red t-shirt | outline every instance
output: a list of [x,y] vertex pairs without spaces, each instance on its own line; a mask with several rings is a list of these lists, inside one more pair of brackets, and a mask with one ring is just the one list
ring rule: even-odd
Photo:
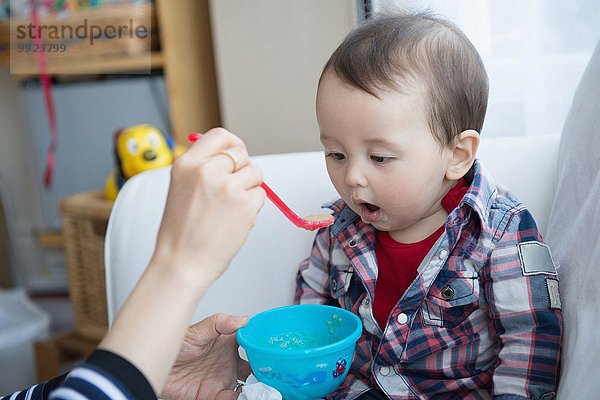
[[[445,225],[443,225],[428,237],[416,243],[400,243],[391,238],[388,232],[378,230],[375,251],[378,263],[378,271],[373,308],[374,317],[382,329],[386,327],[388,318],[391,311],[416,277],[418,267],[431,248],[444,231]],[[468,185],[463,177],[444,197],[441,203],[444,209],[449,213],[458,206],[468,189]]]

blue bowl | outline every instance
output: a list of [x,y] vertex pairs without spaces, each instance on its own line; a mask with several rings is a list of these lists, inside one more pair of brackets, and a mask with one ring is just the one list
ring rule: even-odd
[[296,305],[277,308],[260,313],[251,318],[246,326],[237,331],[237,340],[246,353],[254,374],[258,380],[278,390],[286,400],[304,400],[320,398],[334,391],[343,381],[347,374],[354,355],[356,342],[362,333],[362,323],[356,315],[344,309],[323,305]]

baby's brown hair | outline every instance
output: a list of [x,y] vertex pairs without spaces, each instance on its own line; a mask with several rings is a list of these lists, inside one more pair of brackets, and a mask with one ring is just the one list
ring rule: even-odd
[[324,67],[321,79],[329,71],[334,72],[339,79],[376,97],[378,92],[394,90],[402,93],[403,86],[416,81],[425,84],[429,116],[429,126],[437,141],[443,146],[450,146],[461,132],[471,129],[481,132],[486,111],[488,98],[488,78],[482,61],[476,49],[460,29],[451,22],[424,12],[378,16],[367,21],[350,33],[334,52]]

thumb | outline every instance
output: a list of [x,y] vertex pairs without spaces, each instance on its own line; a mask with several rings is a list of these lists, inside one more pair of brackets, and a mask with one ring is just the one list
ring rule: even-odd
[[234,334],[238,329],[244,326],[248,323],[248,317],[244,316],[234,316],[223,314],[217,314],[213,317],[215,317],[216,330],[220,333],[226,335]]
[[206,340],[216,340],[221,335],[230,335],[236,332],[237,329],[246,325],[248,321],[248,317],[226,315],[228,314],[217,313],[219,314],[214,314],[189,327],[188,330],[189,334],[195,337],[201,337]]

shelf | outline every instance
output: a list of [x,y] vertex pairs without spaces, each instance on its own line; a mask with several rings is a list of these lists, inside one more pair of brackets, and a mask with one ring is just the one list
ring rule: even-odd
[[[187,143],[188,132],[205,131],[221,124],[212,42],[212,34],[210,24],[209,0],[157,0],[152,3],[152,12],[157,18],[155,26],[160,28],[157,32],[161,50],[136,56],[91,57],[82,59],[60,60],[47,58],[49,74],[67,80],[79,80],[75,75],[89,75],[80,79],[96,79],[95,75],[143,72],[153,69],[163,69],[167,87],[169,108],[172,124],[169,131],[178,143]],[[16,80],[36,79],[39,75],[37,62],[33,60],[17,65],[18,60],[13,59],[12,77]],[[2,73],[9,68],[9,58],[7,52],[0,50],[0,68]],[[0,30],[0,48],[6,47],[10,32]],[[125,18],[129,20],[131,12],[127,13]],[[117,16],[110,13],[109,17],[113,19]]]
[[[163,68],[164,60],[161,52],[150,53],[132,56],[108,57],[104,58],[63,61],[59,63],[48,63],[48,74],[53,75],[95,74],[121,73]],[[39,73],[38,66],[29,64],[21,66],[13,66],[12,75],[17,79],[22,80],[37,77]]]

